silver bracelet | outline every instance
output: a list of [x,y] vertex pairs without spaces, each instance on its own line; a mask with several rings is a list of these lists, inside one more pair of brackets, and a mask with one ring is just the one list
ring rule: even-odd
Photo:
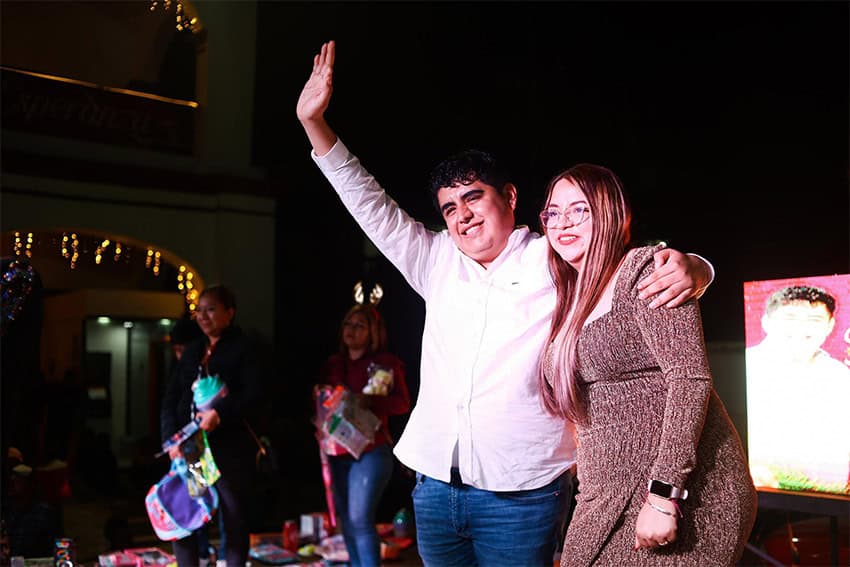
[[675,514],[655,505],[650,501],[648,499],[646,502],[655,510],[658,512],[671,517],[675,517]]

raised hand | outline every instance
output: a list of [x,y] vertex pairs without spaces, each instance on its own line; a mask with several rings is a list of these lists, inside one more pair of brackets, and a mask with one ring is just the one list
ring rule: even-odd
[[322,119],[325,111],[329,104],[333,88],[332,78],[335,53],[335,44],[332,40],[322,45],[320,52],[314,56],[313,69],[301,93],[297,103],[296,112],[298,119],[302,122]]
[[336,135],[324,119],[324,114],[329,104],[333,88],[332,78],[335,53],[335,44],[332,40],[322,45],[320,53],[314,56],[313,69],[302,91],[297,103],[296,112],[298,118],[317,155],[322,156],[328,153],[337,141]]

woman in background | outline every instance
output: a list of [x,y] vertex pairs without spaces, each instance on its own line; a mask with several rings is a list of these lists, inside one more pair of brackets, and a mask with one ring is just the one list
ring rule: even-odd
[[[221,475],[215,486],[219,495],[219,511],[226,535],[223,555],[229,567],[240,567],[246,564],[249,548],[247,505],[255,462],[256,445],[248,429],[245,419],[261,398],[261,363],[252,342],[233,322],[236,311],[236,298],[231,290],[223,286],[214,286],[205,289],[200,296],[195,318],[205,337],[187,344],[166,391],[161,412],[161,433],[163,442],[194,418],[200,418],[199,426],[207,432],[209,445]],[[200,375],[207,376],[219,375],[227,387],[227,395],[213,402],[212,407],[205,411],[193,412],[193,396],[192,385]],[[199,565],[197,535],[193,534],[173,543],[179,567]],[[168,452],[172,460],[182,455],[178,446]]]
[[[359,303],[349,310],[341,323],[339,352],[331,356],[322,366],[319,383],[334,386],[341,385],[358,396],[360,402],[379,418],[381,423],[374,440],[357,459],[350,455],[329,456],[333,486],[335,511],[340,519],[350,563],[354,567],[377,567],[380,563],[380,540],[375,527],[377,505],[392,475],[393,461],[388,423],[389,416],[404,414],[409,411],[410,403],[402,360],[387,351],[387,335],[384,321],[373,305]],[[371,375],[376,369],[392,373],[392,385],[385,394],[362,394],[368,383]]]

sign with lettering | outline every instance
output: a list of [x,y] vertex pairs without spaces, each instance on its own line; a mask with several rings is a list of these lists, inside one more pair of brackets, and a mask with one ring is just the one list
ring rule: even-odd
[[2,67],[2,123],[4,129],[179,154],[191,154],[193,150],[195,119],[198,103],[172,99],[125,90],[103,87],[82,82]]

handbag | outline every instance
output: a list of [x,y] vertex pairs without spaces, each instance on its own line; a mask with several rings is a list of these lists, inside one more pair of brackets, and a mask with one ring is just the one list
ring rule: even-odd
[[200,497],[194,497],[189,494],[186,479],[189,473],[184,459],[173,459],[170,471],[158,482],[150,488],[145,499],[145,505],[152,526],[157,536],[164,541],[171,541],[184,538],[211,520],[218,507],[219,501],[216,489],[211,485]]

